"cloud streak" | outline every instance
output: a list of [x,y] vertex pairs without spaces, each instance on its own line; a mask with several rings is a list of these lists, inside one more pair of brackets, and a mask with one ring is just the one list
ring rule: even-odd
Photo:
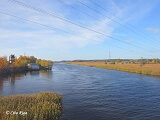
[[151,28],[147,28],[147,30],[153,32],[153,33],[157,33],[160,32],[160,29]]
[[[52,48],[57,51],[61,50],[65,50],[75,48],[82,48],[88,45],[93,44],[98,44],[105,41],[110,40],[107,36],[103,36],[94,32],[85,29],[63,21],[53,17],[40,13],[34,11],[15,4],[10,2],[6,0],[2,0],[0,7],[1,9],[0,11],[4,11],[11,14],[15,15],[50,26],[70,32],[86,38],[82,38],[71,34],[38,25],[25,21],[10,17],[5,15],[1,15],[0,20],[0,27],[1,25],[0,34],[0,47],[9,51],[12,47],[13,51],[25,49],[43,49]],[[120,34],[124,34],[119,31],[118,34],[115,33],[115,29],[107,24],[111,24],[117,27],[121,27],[112,21],[103,16],[101,16],[94,12],[79,4],[75,0],[71,0],[63,1],[70,5],[74,6],[83,11],[97,17],[101,20],[96,20],[85,15],[81,14],[67,6],[63,5],[56,1],[43,0],[40,2],[37,0],[32,1],[18,0],[27,3],[33,6],[38,6],[38,7],[54,13],[60,16],[65,19],[68,19],[91,29],[101,32],[110,36],[116,35]],[[127,2],[121,1],[123,2],[110,1],[102,0],[100,3],[109,10],[113,12],[116,16],[121,17],[127,20],[127,21],[137,19],[137,16],[141,16],[144,15],[153,8],[156,2],[155,2],[149,7],[147,12],[145,12],[140,8],[144,5],[140,4],[141,0],[140,0],[135,3]],[[134,9],[132,6],[136,6],[140,14],[135,15],[129,19],[125,16]],[[97,9],[101,12],[106,15],[110,18],[119,22],[122,22],[114,16],[101,9]],[[159,29],[153,29],[149,28],[150,30],[155,32],[159,32]],[[87,4],[93,6],[91,3],[81,0]],[[130,43],[133,41],[125,41]],[[147,2],[146,1],[147,5],[151,2]],[[3,54],[2,50],[0,54]],[[97,41],[93,41],[93,39]]]

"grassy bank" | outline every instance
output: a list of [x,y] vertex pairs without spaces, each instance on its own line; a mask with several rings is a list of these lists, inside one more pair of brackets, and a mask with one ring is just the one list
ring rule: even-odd
[[69,64],[81,65],[86,66],[101,68],[105,69],[109,69],[122,71],[134,73],[147,75],[151,75],[160,76],[160,64],[146,64],[142,66],[139,65],[141,64],[105,64],[105,62],[69,62]]
[[62,96],[58,94],[56,94],[52,92],[41,92],[41,93],[25,95],[18,95],[4,96],[0,96],[0,120],[58,120],[60,116],[61,112],[61,102]]

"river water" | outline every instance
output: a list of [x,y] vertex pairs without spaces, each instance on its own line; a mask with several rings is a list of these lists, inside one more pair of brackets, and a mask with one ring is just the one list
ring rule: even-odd
[[62,63],[55,63],[52,71],[37,71],[25,74],[20,74],[9,77],[0,77],[0,95],[23,94],[36,93],[42,91],[52,91],[63,95],[62,106],[63,106],[61,119],[64,120],[133,120],[160,120],[160,78],[151,76],[141,75],[137,74],[111,70],[97,68],[84,66],[73,65]]

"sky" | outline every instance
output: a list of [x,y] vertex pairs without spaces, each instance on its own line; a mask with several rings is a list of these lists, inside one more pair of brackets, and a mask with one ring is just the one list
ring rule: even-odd
[[[15,54],[16,56],[23,55],[31,56],[32,55],[38,58],[51,60],[56,61],[62,60],[97,59],[114,59],[118,58],[123,59],[127,59],[154,58],[160,58],[160,23],[159,25],[160,17],[160,0],[88,0],[26,0],[16,0],[33,7],[47,11],[48,14],[42,12],[38,12],[16,3],[12,0],[1,0],[0,7],[0,56],[8,56],[11,54]],[[23,18],[23,19],[16,18],[18,17]],[[95,5],[98,4],[99,6]]]

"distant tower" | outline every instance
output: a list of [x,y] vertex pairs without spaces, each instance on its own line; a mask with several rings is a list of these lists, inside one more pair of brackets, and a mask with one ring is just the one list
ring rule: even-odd
[[12,53],[9,57],[9,64],[13,64],[11,63],[15,62],[15,55],[12,55]]

